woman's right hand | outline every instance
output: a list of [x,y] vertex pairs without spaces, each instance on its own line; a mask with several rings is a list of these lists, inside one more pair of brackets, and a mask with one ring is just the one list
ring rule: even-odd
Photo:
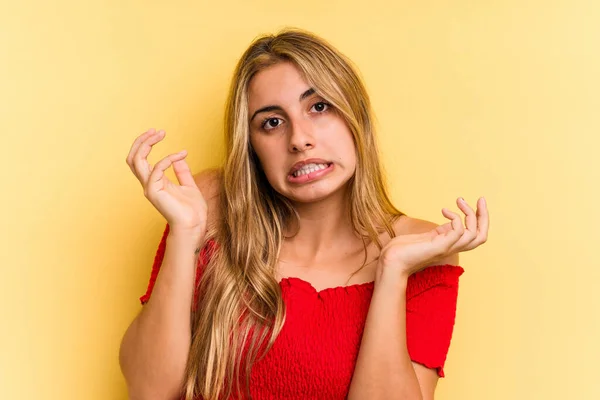
[[[147,159],[153,145],[161,141],[166,133],[162,130],[157,132],[154,127],[135,139],[126,160],[127,163],[143,187],[145,196],[152,204],[166,219],[170,228],[170,232],[181,232],[193,235],[204,235],[206,229],[207,213],[207,204],[192,175],[189,167],[184,159],[187,154],[185,150],[179,153],[169,155],[161,160],[152,168]],[[179,184],[172,183],[163,173],[172,165]]]

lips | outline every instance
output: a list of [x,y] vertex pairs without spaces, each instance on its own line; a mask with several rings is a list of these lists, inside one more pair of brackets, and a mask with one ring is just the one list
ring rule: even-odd
[[303,167],[304,165],[311,164],[327,164],[327,165],[331,164],[331,162],[321,159],[316,158],[313,158],[309,159],[303,160],[293,165],[291,169],[290,170],[289,174],[292,175],[297,171]]

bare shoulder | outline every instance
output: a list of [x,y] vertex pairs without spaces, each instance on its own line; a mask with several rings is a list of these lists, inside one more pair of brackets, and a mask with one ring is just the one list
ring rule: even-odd
[[220,168],[212,168],[203,170],[198,173],[193,175],[196,184],[200,190],[208,205],[208,226],[212,225],[216,219],[220,214],[220,196],[221,190],[222,172]]
[[416,234],[425,233],[433,229],[439,225],[432,222],[425,220],[413,217],[407,215],[403,215],[402,217],[396,220],[393,226],[395,234],[397,235]]
[[218,168],[210,168],[200,171],[199,173],[192,175],[196,183],[206,200],[218,196],[220,191],[222,171]]
[[[407,216],[408,215],[404,215],[396,221],[393,226],[396,235],[421,234],[429,232],[435,229],[435,228],[440,225],[430,221]],[[459,253],[455,253],[447,256],[441,260],[436,262],[435,264],[442,264],[459,265]]]

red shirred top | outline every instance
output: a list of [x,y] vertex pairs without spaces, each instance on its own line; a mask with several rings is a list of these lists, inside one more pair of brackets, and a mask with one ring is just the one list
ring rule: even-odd
[[[298,278],[291,277],[280,280],[283,300],[286,306],[286,321],[273,346],[264,358],[254,364],[251,374],[250,391],[253,399],[345,399],[348,392],[374,287],[374,282],[329,288],[318,291],[308,282]],[[407,347],[411,360],[437,370],[438,377],[444,377],[444,365],[451,340],[455,319],[459,278],[464,271],[462,267],[446,264],[429,267],[410,276],[408,282],[406,296],[406,313]],[[140,299],[144,305],[149,299],[163,259],[169,228],[167,224],[157,250],[147,291]],[[207,263],[215,243],[210,240],[202,250],[198,259],[196,276],[197,282],[201,277],[202,266]],[[197,301],[197,292],[193,298]]]

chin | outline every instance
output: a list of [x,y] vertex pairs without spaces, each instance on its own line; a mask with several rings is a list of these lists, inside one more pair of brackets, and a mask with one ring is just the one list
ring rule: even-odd
[[289,200],[295,203],[298,203],[307,204],[319,202],[324,200],[331,196],[331,194],[318,194],[320,195],[316,195],[294,196],[286,196]]
[[347,181],[336,185],[329,184],[331,183],[321,185],[317,184],[309,184],[291,189],[286,185],[285,189],[278,192],[293,202],[307,204],[322,201],[346,191],[347,187]]

